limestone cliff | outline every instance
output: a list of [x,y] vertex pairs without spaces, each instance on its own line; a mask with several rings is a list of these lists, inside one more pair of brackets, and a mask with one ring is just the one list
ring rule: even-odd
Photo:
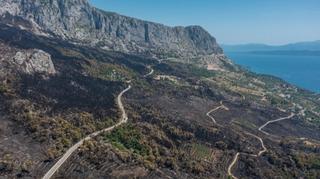
[[[222,50],[216,41],[216,39],[200,26],[176,27],[171,27],[156,23],[141,20],[109,12],[103,11],[91,6],[87,0],[0,0],[0,15],[2,23],[9,22],[14,25],[19,22],[19,27],[31,30],[38,34],[49,34],[63,38],[67,40],[88,45],[97,46],[104,49],[129,53],[148,55],[159,58],[175,58],[187,62],[195,58],[200,60],[200,64],[211,69],[211,65],[218,67],[214,69],[222,69],[219,64],[226,63],[230,63],[224,56]],[[21,23],[21,19],[25,20],[30,24]]]

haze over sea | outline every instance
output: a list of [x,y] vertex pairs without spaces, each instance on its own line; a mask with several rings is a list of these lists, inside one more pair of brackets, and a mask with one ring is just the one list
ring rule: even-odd
[[229,58],[231,58],[235,63],[247,68],[257,73],[263,74],[267,74],[279,77],[285,80],[302,88],[307,89],[314,92],[320,93],[320,56],[314,56],[280,55],[258,54],[235,52],[226,52]]

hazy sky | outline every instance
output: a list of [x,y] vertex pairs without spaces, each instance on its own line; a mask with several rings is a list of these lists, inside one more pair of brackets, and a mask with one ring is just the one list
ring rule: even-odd
[[90,0],[93,5],[98,8],[119,13],[125,15],[147,20],[161,23],[172,26],[200,25],[207,29],[212,35],[216,37],[219,43],[231,44],[248,43],[282,44],[301,41],[307,41],[320,40],[320,0]]

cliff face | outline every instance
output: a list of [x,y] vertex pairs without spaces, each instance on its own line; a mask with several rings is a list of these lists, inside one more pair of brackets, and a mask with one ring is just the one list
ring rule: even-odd
[[118,51],[138,53],[145,53],[154,55],[165,54],[173,56],[187,56],[212,55],[223,54],[222,50],[217,43],[215,39],[209,33],[199,26],[179,27],[170,27],[159,24],[136,19],[100,10],[90,6],[87,0],[0,0],[0,16],[4,17],[9,15],[25,19],[41,30],[52,33],[65,39],[88,43],[93,45],[97,45],[103,48]]

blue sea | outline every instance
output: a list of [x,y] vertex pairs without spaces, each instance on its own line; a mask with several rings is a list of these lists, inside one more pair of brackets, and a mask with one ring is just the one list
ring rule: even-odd
[[320,56],[304,56],[282,55],[254,54],[248,53],[226,52],[227,56],[235,62],[235,63],[247,68],[254,72],[262,74],[267,74],[279,77],[283,79],[292,84],[294,84],[302,88],[307,89],[314,92],[320,93]]

